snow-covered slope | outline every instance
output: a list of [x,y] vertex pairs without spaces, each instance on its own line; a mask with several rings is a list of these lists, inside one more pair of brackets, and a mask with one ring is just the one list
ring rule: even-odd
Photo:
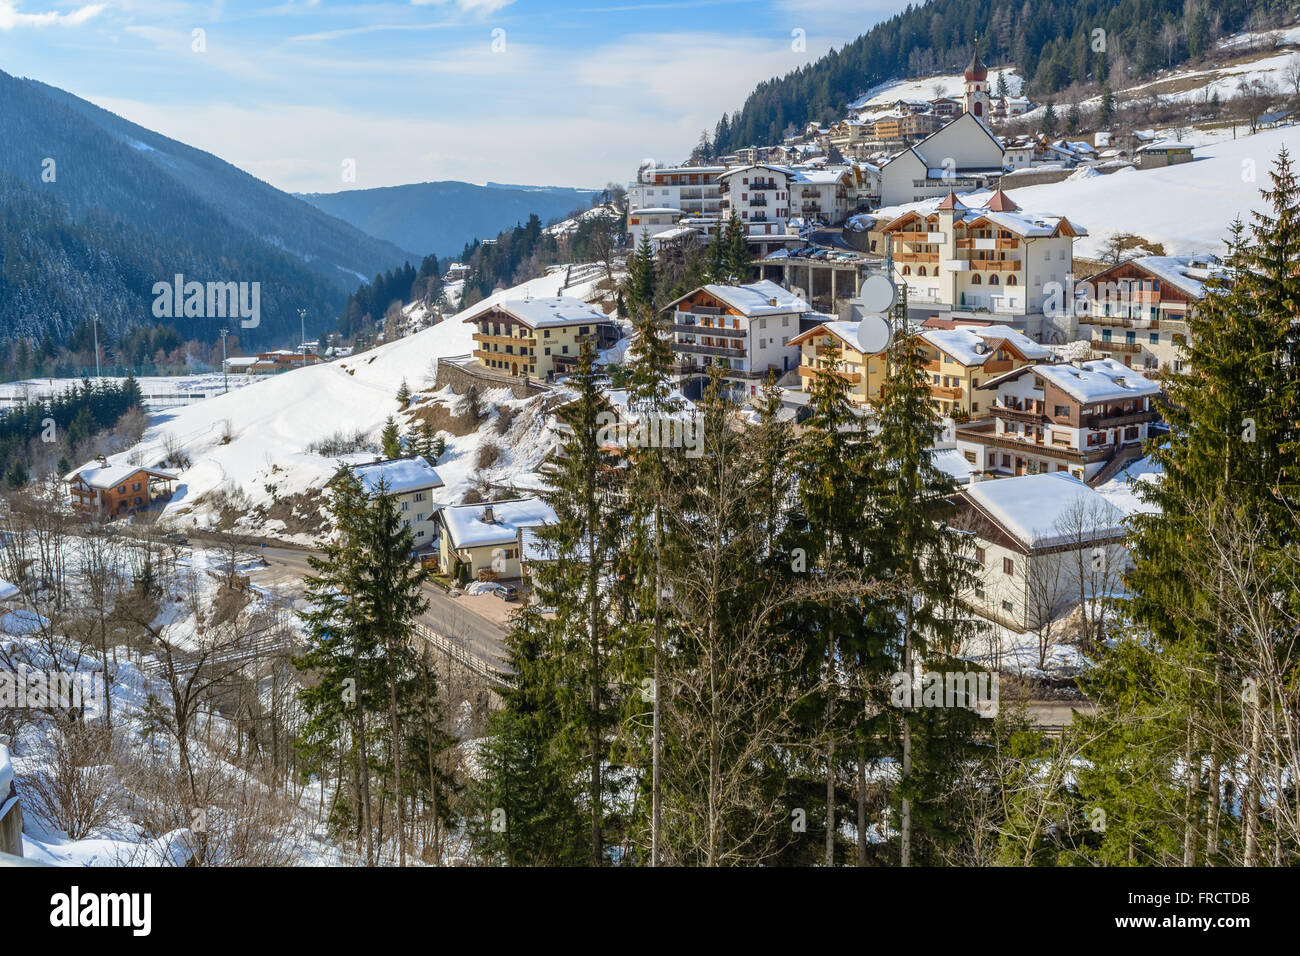
[[[270,506],[276,499],[321,487],[336,470],[338,458],[311,453],[309,447],[335,434],[362,432],[377,439],[386,418],[399,412],[396,392],[404,379],[412,391],[431,391],[438,359],[469,354],[473,347],[471,318],[500,300],[556,294],[563,278],[551,274],[497,293],[443,323],[355,356],[287,372],[193,405],[157,414],[141,445],[113,457],[112,462],[153,464],[167,458],[169,445],[179,445],[192,463],[182,472],[176,493],[165,509],[164,516],[207,523],[211,516],[203,513],[200,498],[219,489],[241,489],[252,506]],[[597,297],[598,274],[563,290],[566,295],[589,299]],[[449,443],[455,459],[472,457],[458,452],[458,444],[477,436],[464,436]]]
[[[891,105],[899,100],[927,101],[941,95],[960,99],[965,89],[965,81],[963,72],[949,75],[938,75],[917,79],[888,81],[873,87],[848,104],[848,109],[852,112],[874,113],[887,111]],[[1001,69],[989,68],[989,82],[996,86],[998,73],[1005,74],[1010,94],[1014,96],[1019,95],[1024,80],[1011,68]]]
[[[1028,213],[1062,215],[1087,228],[1090,235],[1076,243],[1076,256],[1097,258],[1109,237],[1116,233],[1131,233],[1162,245],[1167,256],[1220,251],[1230,222],[1238,216],[1248,223],[1251,211],[1265,207],[1259,191],[1268,181],[1268,170],[1284,145],[1294,156],[1300,148],[1300,127],[1285,127],[1231,140],[1212,142],[1196,149],[1196,159],[1190,163],[1153,170],[1125,169],[1105,176],[1084,168],[1063,182],[1009,189],[1007,194]],[[981,191],[962,201],[978,206],[989,194]],[[910,204],[882,210],[888,216],[920,204]]]

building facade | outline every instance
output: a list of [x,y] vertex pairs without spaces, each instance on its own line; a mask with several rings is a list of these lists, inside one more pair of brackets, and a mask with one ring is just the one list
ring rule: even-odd
[[990,417],[956,426],[956,444],[977,474],[997,476],[1065,472],[1089,484],[1103,480],[1125,463],[1140,456],[1151,425],[1161,419],[1155,403],[1161,392],[1160,386],[1112,359],[1077,363],[1033,364],[1006,373],[983,383],[996,397],[987,411]]
[[1021,315],[1041,313],[1052,289],[1064,288],[1073,271],[1073,242],[1088,233],[1064,217],[1027,214],[998,189],[982,207],[968,208],[951,191],[941,203],[902,214],[880,230],[891,238],[895,282],[907,285],[910,303],[934,303],[960,309],[984,309],[996,314]]
[[711,367],[721,370],[725,381],[737,398],[753,397],[770,372],[780,377],[798,367],[801,348],[792,341],[802,332],[801,321],[812,312],[808,303],[770,280],[739,286],[705,285],[665,307],[671,315],[676,376],[686,397],[699,398]]
[[475,361],[483,367],[505,374],[550,380],[556,376],[569,373],[576,364],[581,344],[589,339],[598,349],[611,347],[619,337],[618,327],[600,310],[581,300],[563,296],[515,300],[498,303],[471,319],[477,330],[473,335],[476,346],[473,354]]

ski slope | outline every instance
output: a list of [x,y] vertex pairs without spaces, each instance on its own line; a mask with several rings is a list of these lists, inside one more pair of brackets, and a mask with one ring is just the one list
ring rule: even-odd
[[[133,462],[150,465],[164,460],[168,441],[178,441],[193,464],[182,472],[175,494],[164,510],[164,517],[193,519],[202,526],[209,518],[198,504],[202,496],[219,489],[243,489],[253,506],[268,506],[276,499],[323,486],[338,466],[338,459],[308,452],[310,445],[340,432],[362,431],[377,440],[387,416],[399,414],[396,392],[404,379],[413,392],[431,392],[438,359],[469,354],[474,347],[472,318],[501,300],[555,295],[563,279],[551,274],[497,293],[440,324],[355,356],[285,372],[187,407],[156,413],[141,443],[109,459],[113,464]],[[586,299],[598,298],[599,274],[565,289],[563,294]],[[477,437],[470,435],[448,442],[451,449]],[[452,473],[470,469],[467,460],[451,468]],[[459,460],[473,455],[453,455]]]
[[[1117,233],[1131,233],[1163,246],[1165,255],[1185,255],[1222,251],[1229,224],[1238,217],[1249,224],[1251,212],[1265,208],[1259,191],[1267,185],[1269,169],[1284,146],[1295,159],[1300,151],[1300,127],[1284,127],[1230,140],[1223,140],[1196,147],[1194,162],[1157,169],[1141,170],[1130,168],[1106,175],[1084,167],[1064,182],[1007,189],[1007,194],[1029,214],[1063,216],[1087,229],[1089,235],[1075,243],[1075,256],[1098,259],[1109,237]],[[881,214],[892,216],[926,204],[914,203],[881,209]],[[976,192],[962,200],[976,207],[988,198],[989,192]]]

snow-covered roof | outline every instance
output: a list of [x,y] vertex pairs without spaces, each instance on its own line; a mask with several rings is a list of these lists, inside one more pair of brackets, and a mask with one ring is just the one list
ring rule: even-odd
[[1026,548],[1038,548],[1076,542],[1107,540],[1124,533],[1124,513],[1083,482],[1064,471],[981,481],[960,492]]
[[123,464],[102,466],[96,463],[84,465],[65,476],[64,480],[69,482],[77,478],[90,487],[101,489],[107,489],[121,484],[136,474],[142,471],[151,476],[173,480],[179,478],[176,473],[154,468],[144,468],[137,465]]
[[827,321],[795,337],[789,341],[791,345],[800,344],[823,332],[832,334],[854,350],[859,351],[858,335],[860,323],[838,320]]
[[1077,364],[1039,364],[1031,367],[1036,374],[1084,404],[1158,395],[1161,390],[1159,385],[1147,379],[1135,370],[1112,359],[1103,359]]
[[[981,220],[990,222],[1023,238],[1051,237],[1055,235],[1062,225],[1067,225],[1078,237],[1087,236],[1087,230],[1063,216],[1025,212],[1016,207],[1001,191],[996,191],[986,198],[984,206],[967,206],[960,199],[953,203],[949,202],[952,193],[942,199],[934,198],[918,205],[909,206],[906,210],[884,227],[886,231],[893,231],[904,225],[908,211],[923,219],[938,211],[946,202],[955,211],[954,224],[960,222],[971,224]],[[1002,205],[1006,208],[993,208]]]
[[[1165,283],[1196,299],[1202,299],[1205,294],[1205,283],[1215,274],[1228,275],[1226,269],[1216,257],[1203,256],[1140,256],[1123,262],[1119,266],[1130,265],[1139,268]],[[1094,280],[1113,270],[1117,266],[1097,275]]]
[[966,366],[982,365],[996,353],[1000,342],[1004,341],[1015,347],[1027,360],[1050,357],[1050,349],[1030,339],[1022,333],[1004,324],[978,328],[931,329],[921,333],[922,338]]
[[[515,540],[520,528],[556,523],[558,519],[553,509],[538,497],[528,497],[499,501],[445,506],[438,511],[453,548],[459,549],[504,544]],[[483,520],[491,508],[492,522]]]
[[770,280],[762,280],[758,282],[737,286],[710,284],[702,287],[707,291],[744,315],[750,317],[790,313],[803,313],[811,311],[811,307],[806,301]]
[[423,489],[442,487],[443,483],[436,470],[423,457],[413,456],[353,466],[352,470],[369,496],[379,494],[381,482],[387,494],[404,494]]
[[[640,413],[630,407],[631,390],[624,388],[610,388],[601,391],[605,398],[623,421],[634,423],[640,421]],[[676,411],[665,413],[665,418],[683,421],[693,419],[695,412],[695,403],[684,395],[680,389],[674,387],[669,389],[666,402],[676,406]]]
[[608,321],[606,314],[583,300],[562,295],[557,296],[505,301],[497,304],[497,308],[532,328]]

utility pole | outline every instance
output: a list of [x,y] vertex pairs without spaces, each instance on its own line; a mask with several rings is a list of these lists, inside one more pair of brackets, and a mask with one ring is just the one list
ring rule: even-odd
[[221,337],[223,352],[223,391],[228,393],[228,371],[226,351],[227,351],[227,344],[226,340],[228,335],[229,329],[224,327],[219,330]]
[[300,347],[304,356],[304,365],[305,363],[306,348],[305,331],[305,321],[306,309],[299,309],[298,313],[300,317]]
[[97,336],[97,324],[99,316],[97,312],[92,312],[92,328],[94,341],[94,345],[96,368],[96,379],[100,379],[100,365],[99,350]]

